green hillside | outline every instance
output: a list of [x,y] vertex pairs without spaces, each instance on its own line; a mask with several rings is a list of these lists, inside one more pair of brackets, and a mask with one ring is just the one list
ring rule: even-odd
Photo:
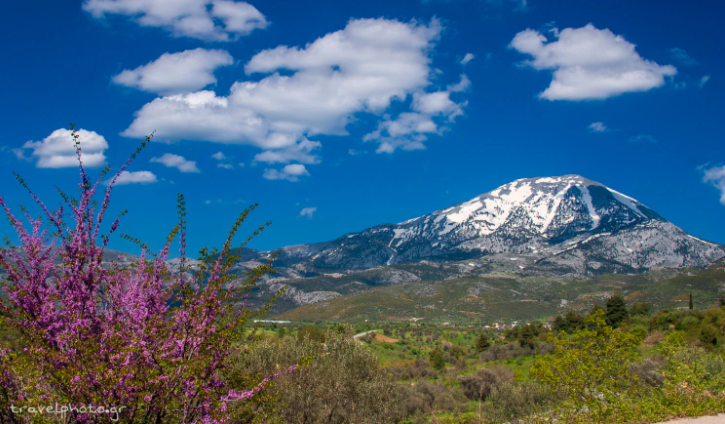
[[457,279],[412,281],[379,287],[304,306],[281,313],[277,317],[286,319],[311,321],[324,320],[403,320],[415,318],[438,321],[483,322],[544,319],[570,309],[577,311],[589,310],[596,302],[601,303],[614,292],[621,292],[629,302],[647,302],[652,304],[653,310],[688,307],[689,294],[692,293],[696,309],[716,304],[720,296],[725,295],[725,270],[717,266],[706,269],[657,269],[635,275],[605,275],[590,279],[538,277],[524,277],[511,274],[496,274]]

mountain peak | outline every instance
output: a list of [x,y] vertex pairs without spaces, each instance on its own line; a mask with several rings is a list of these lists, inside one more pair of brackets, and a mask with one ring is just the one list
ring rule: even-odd
[[333,241],[298,247],[296,251],[285,252],[285,258],[297,271],[319,269],[366,269],[381,266],[419,262],[423,260],[444,262],[503,256],[507,262],[510,255],[529,258],[536,271],[520,262],[521,271],[573,275],[595,275],[614,272],[639,272],[654,267],[705,266],[724,255],[725,247],[692,237],[635,199],[580,175],[570,175],[518,179],[471,199],[426,215],[396,224],[379,225],[357,233],[347,234]]

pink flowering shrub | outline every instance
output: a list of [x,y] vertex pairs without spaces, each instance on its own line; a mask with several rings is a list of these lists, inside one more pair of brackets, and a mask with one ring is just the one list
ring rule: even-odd
[[[244,305],[245,294],[267,272],[274,272],[270,261],[249,271],[243,281],[227,271],[237,257],[231,243],[235,233],[256,205],[243,211],[234,224],[221,250],[201,250],[202,265],[191,272],[186,259],[186,229],[184,196],[178,196],[178,220],[161,251],[154,255],[145,244],[127,236],[123,236],[141,245],[142,253],[137,262],[124,266],[115,261],[103,264],[103,254],[110,237],[119,228],[119,215],[103,233],[101,228],[116,179],[149,141],[149,136],[108,184],[100,203],[93,200],[108,166],[93,184],[83,168],[79,137],[72,131],[78,153],[81,180],[79,199],[72,199],[61,192],[65,204],[52,212],[28,189],[43,212],[48,225],[23,210],[28,225],[16,217],[1,196],[0,203],[21,241],[19,246],[1,248],[0,265],[8,279],[2,286],[1,325],[17,333],[19,349],[0,348],[0,422],[45,422],[206,423],[238,422],[231,412],[244,408],[227,408],[230,402],[242,402],[258,393],[274,375],[254,384],[246,390],[232,390],[223,378],[234,353],[242,349],[240,329],[252,314]],[[179,267],[167,265],[171,243],[177,237],[180,243]],[[255,230],[242,246],[268,226],[268,222]],[[60,414],[63,405],[69,409]]]

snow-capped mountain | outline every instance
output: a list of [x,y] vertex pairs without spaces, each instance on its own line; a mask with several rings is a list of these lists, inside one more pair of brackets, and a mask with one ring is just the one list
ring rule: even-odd
[[636,200],[596,182],[577,175],[520,179],[469,200],[436,212],[396,224],[384,224],[356,233],[348,234],[334,241],[309,245],[292,246],[281,249],[283,253],[279,265],[294,267],[302,272],[313,269],[323,270],[362,269],[426,260],[439,261],[455,261],[501,254],[523,255],[531,260],[522,262],[521,269],[536,269],[559,274],[592,275],[613,272],[639,272],[655,267],[705,266],[725,256],[725,247],[692,237]]

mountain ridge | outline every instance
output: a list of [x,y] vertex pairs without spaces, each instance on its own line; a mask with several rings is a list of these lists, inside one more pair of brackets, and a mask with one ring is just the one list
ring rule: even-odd
[[[559,177],[543,177],[520,179],[468,200],[397,224],[381,224],[356,233],[349,233],[329,242],[283,247],[281,259],[283,264],[304,263],[310,268],[327,269],[363,269],[425,260],[442,261],[456,261],[503,253],[516,253],[537,256],[537,262],[570,250],[558,248],[565,242],[580,246],[605,238],[592,244],[610,252],[604,258],[621,264],[621,270],[641,272],[654,266],[705,266],[725,255],[725,249],[720,245],[693,237],[635,199],[579,175],[566,175]],[[626,237],[628,232],[643,238]],[[635,250],[647,252],[642,255],[634,254]],[[612,244],[612,238],[623,239]]]

